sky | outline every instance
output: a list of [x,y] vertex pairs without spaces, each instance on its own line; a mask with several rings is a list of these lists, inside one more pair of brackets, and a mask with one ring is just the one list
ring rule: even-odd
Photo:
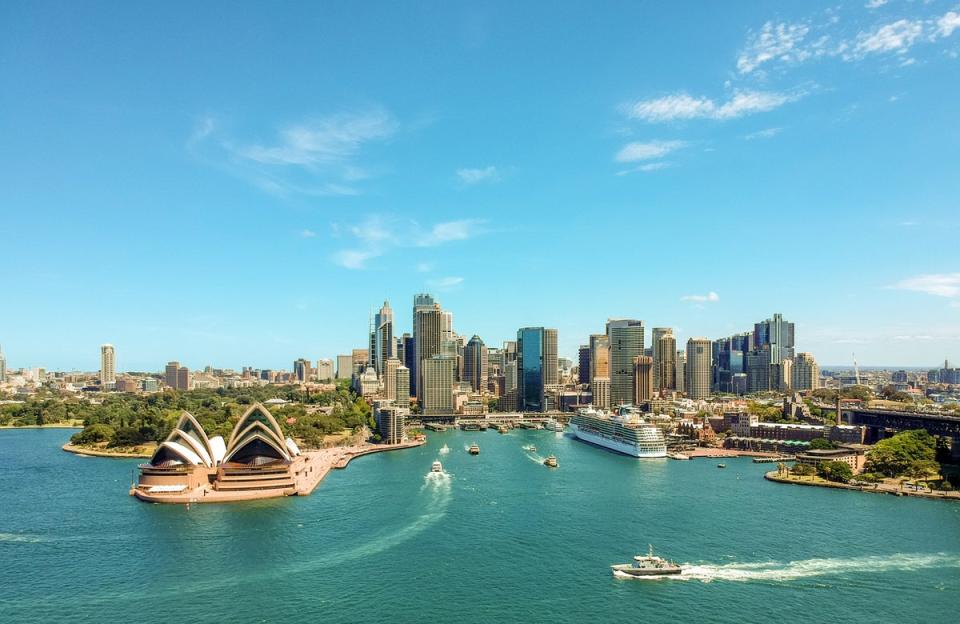
[[10,2],[0,3],[0,337],[10,367],[97,370],[101,342],[116,345],[118,370],[159,370],[170,359],[188,366],[290,368],[295,358],[325,359],[365,345],[369,314],[389,299],[400,331],[410,331],[413,294],[430,291],[454,316],[455,331],[498,345],[524,326],[558,327],[560,355],[569,357],[611,317],[640,318],[649,327],[674,327],[681,343],[693,335],[717,338],[746,330],[777,311],[796,324],[797,348],[828,364],[931,366],[960,357],[960,1],[861,0],[853,3],[712,2],[363,2]]

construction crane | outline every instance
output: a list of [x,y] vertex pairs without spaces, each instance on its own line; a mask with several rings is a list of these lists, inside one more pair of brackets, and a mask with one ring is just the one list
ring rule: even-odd
[[855,353],[853,353],[853,362],[855,377],[855,381],[857,386],[861,385],[861,379],[858,364],[856,358]]

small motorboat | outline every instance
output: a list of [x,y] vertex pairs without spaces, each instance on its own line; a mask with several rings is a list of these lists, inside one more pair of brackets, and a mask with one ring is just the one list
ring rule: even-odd
[[722,469],[726,468],[726,464],[722,463],[718,463],[717,466],[717,468]]
[[441,473],[443,472],[443,468],[441,463],[438,459],[432,463],[431,472],[434,473]]
[[545,459],[543,463],[546,467],[557,468],[558,466],[558,462],[556,456],[551,455]]
[[469,447],[469,448],[468,452],[472,455],[478,455],[480,452],[480,447],[475,443]]
[[635,577],[656,576],[674,575],[682,573],[682,568],[673,562],[654,555],[653,548],[650,544],[647,556],[641,555],[635,556],[632,563],[616,564],[610,566],[614,573],[618,572]]

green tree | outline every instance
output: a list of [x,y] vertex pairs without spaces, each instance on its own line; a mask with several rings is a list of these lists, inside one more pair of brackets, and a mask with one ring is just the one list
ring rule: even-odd
[[866,471],[879,473],[889,477],[896,477],[909,474],[911,468],[920,469],[914,465],[915,462],[924,462],[919,466],[932,472],[936,472],[935,463],[935,438],[924,430],[911,430],[899,433],[889,438],[879,441],[868,453]]
[[807,464],[798,463],[790,470],[791,474],[797,476],[807,476],[812,475],[816,473],[816,469],[814,467]]
[[822,450],[833,449],[838,448],[836,444],[826,438],[815,438],[810,441],[809,448],[811,450]]
[[838,461],[827,461],[820,464],[817,469],[817,474],[828,481],[843,483],[847,483],[852,479],[853,475],[852,469],[847,463]]

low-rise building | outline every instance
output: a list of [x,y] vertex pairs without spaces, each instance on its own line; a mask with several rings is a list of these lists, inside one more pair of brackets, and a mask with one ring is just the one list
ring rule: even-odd
[[816,468],[821,464],[830,461],[838,461],[848,464],[851,468],[854,474],[858,474],[862,472],[866,463],[865,450],[865,446],[857,444],[858,445],[844,445],[836,449],[811,449],[797,455],[797,463],[809,465]]

